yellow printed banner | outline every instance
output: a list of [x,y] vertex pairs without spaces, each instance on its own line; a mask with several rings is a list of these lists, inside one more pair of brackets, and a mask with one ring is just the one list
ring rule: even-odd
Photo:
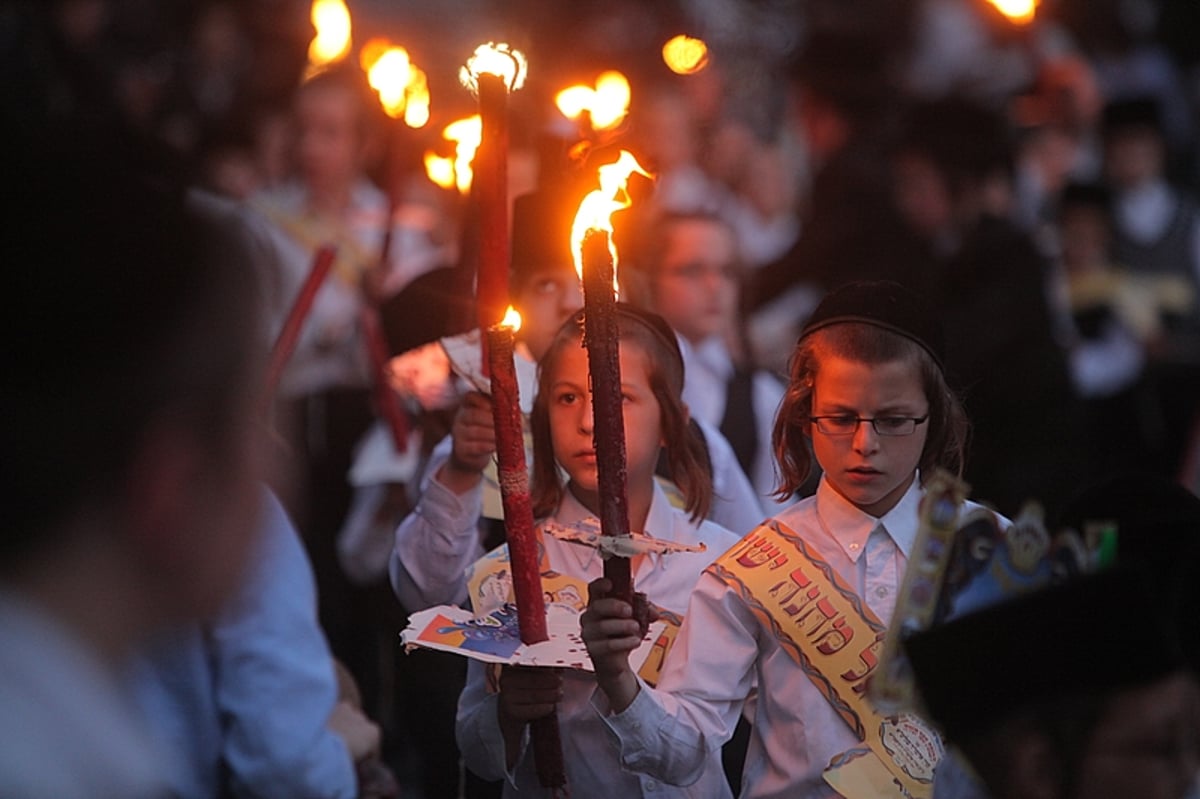
[[883,716],[867,699],[867,682],[877,668],[887,629],[853,590],[788,527],[772,520],[747,534],[740,543],[716,561],[708,569],[741,594],[748,606],[772,630],[783,647],[867,748],[853,750],[833,762],[825,779],[846,797],[930,797],[932,790],[933,771],[944,750],[939,736],[913,715]]

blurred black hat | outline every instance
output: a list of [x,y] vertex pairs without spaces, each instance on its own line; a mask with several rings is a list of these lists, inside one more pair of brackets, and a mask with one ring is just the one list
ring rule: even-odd
[[1160,107],[1156,99],[1152,97],[1133,97],[1127,99],[1115,100],[1106,104],[1102,112],[1101,130],[1104,135],[1139,129],[1148,129],[1160,134],[1164,133]]
[[1016,712],[1045,700],[1077,694],[1098,694],[1148,684],[1185,666],[1173,626],[1154,604],[1147,573],[1135,567],[1114,567],[1007,601],[910,635],[904,644],[927,715],[953,741],[960,742],[991,729]]
[[1194,669],[1200,667],[1200,560],[1200,498],[1169,478],[1154,473],[1131,472],[1111,477],[1087,487],[1070,499],[1058,516],[1056,528],[1071,528],[1082,534],[1090,522],[1115,524],[1117,533],[1117,563],[1143,567],[1152,574],[1154,598],[1162,613],[1173,615],[1178,623],[1182,646]]
[[583,193],[573,191],[566,183],[545,187],[517,197],[514,202],[512,218],[510,284],[514,288],[521,287],[532,273],[549,269],[574,271],[570,240],[572,227]]
[[917,293],[895,281],[857,281],[844,284],[833,290],[823,298],[804,325],[799,338],[803,338],[816,331],[834,324],[849,322],[865,323],[888,330],[908,338],[920,345],[940,364],[944,363],[944,335],[937,315]]

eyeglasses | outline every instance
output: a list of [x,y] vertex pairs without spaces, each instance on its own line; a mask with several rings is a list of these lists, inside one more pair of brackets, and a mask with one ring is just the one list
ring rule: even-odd
[[870,422],[876,434],[883,436],[908,436],[913,434],[918,426],[928,420],[928,414],[919,418],[898,416],[886,416],[867,418],[847,415],[819,416],[808,417],[822,434],[833,436],[845,436],[855,434],[861,422]]

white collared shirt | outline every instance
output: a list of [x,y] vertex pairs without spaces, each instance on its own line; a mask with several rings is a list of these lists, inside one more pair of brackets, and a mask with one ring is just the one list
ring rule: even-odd
[[[685,382],[683,398],[693,417],[719,430],[726,412],[728,383],[735,373],[735,366],[727,347],[718,335],[697,343],[680,340],[685,363]],[[752,380],[752,399],[757,447],[752,465],[746,474],[758,497],[766,516],[776,513],[793,502],[778,503],[772,496],[779,481],[771,441],[775,418],[785,392],[784,383],[766,370],[756,370]],[[742,529],[736,532],[743,533],[748,530]]]
[[[730,795],[718,752],[707,760],[698,780],[687,789],[667,785],[654,777],[634,774],[620,767],[616,750],[601,719],[591,709],[589,700],[596,687],[595,678],[588,672],[568,671],[564,674],[563,698],[558,713],[568,785],[573,799],[623,797],[698,797],[716,799]],[[705,543],[706,551],[646,556],[635,563],[634,586],[658,606],[679,614],[686,612],[689,595],[702,571],[720,554],[736,543],[738,536],[708,521],[695,525],[684,513],[674,508],[657,484],[646,524],[647,534],[679,543]],[[469,663],[467,683],[458,703],[457,738],[466,765],[485,780],[505,778],[505,749],[497,718],[497,695],[487,691],[486,665],[473,660]],[[554,571],[589,582],[603,574],[602,560],[594,549],[543,536],[546,557]],[[504,796],[548,796],[539,786],[531,751],[526,750],[505,787]],[[594,516],[567,492],[552,521],[566,525]]]
[[[644,687],[621,714],[609,715],[604,695],[597,690],[592,702],[620,742],[622,763],[628,768],[674,783],[690,781],[732,734],[745,700],[755,694],[755,717],[743,774],[743,797],[791,799],[838,796],[820,777],[831,758],[860,743],[852,731],[737,593],[711,574],[704,574],[693,593],[679,638],[668,658],[657,690]],[[884,624],[888,624],[918,527],[918,507],[922,494],[917,479],[893,509],[878,520],[851,505],[822,478],[816,494],[785,510],[776,518],[796,532],[874,610]],[[964,513],[977,506],[967,502]]]

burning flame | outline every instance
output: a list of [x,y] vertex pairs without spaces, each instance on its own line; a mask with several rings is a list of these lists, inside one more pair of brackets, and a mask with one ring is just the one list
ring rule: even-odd
[[308,51],[308,60],[310,68],[318,68],[342,59],[349,53],[351,42],[351,21],[349,9],[343,0],[313,0],[310,17],[315,30],[315,35],[310,44]]
[[360,53],[360,64],[367,74],[369,83],[378,93],[384,109],[391,118],[402,118],[410,127],[419,128],[425,125],[429,118],[429,94],[426,74],[411,62],[408,52],[403,47],[391,45],[386,39],[369,40]]
[[477,78],[479,74],[488,73],[501,77],[510,92],[522,88],[526,79],[527,63],[524,54],[505,43],[489,43],[478,46],[465,65],[460,70],[459,77],[462,84],[474,93],[478,90]]
[[664,62],[671,71],[677,74],[686,75],[694,74],[704,69],[708,64],[708,46],[703,40],[680,34],[667,41],[662,48],[662,54]]
[[521,315],[513,306],[509,305],[501,322],[501,326],[512,328],[514,332],[520,330],[522,322]]
[[602,73],[597,77],[594,88],[583,85],[575,85],[561,91],[556,95],[555,102],[560,112],[569,119],[576,119],[585,111],[589,113],[592,127],[596,129],[607,130],[616,126],[627,116],[631,95],[630,83],[621,72],[611,70]]
[[1011,22],[1018,24],[1027,24],[1033,21],[1038,0],[987,0]]
[[616,271],[618,260],[617,250],[612,241],[613,226],[611,216],[613,212],[628,207],[631,203],[627,190],[629,177],[636,172],[648,178],[653,177],[644,170],[630,152],[621,149],[617,162],[600,166],[597,171],[600,188],[591,192],[583,198],[572,225],[571,238],[572,253],[576,271],[582,281],[582,243],[588,230],[598,230],[610,233],[608,243],[614,266],[614,293],[618,290]]
[[456,186],[459,192],[465,194],[469,191],[473,177],[471,163],[480,143],[482,131],[481,117],[477,114],[451,123],[443,131],[443,139],[455,142],[455,156],[451,158],[441,156],[431,151],[427,151],[424,157],[426,173],[430,180],[440,187],[448,189]]

